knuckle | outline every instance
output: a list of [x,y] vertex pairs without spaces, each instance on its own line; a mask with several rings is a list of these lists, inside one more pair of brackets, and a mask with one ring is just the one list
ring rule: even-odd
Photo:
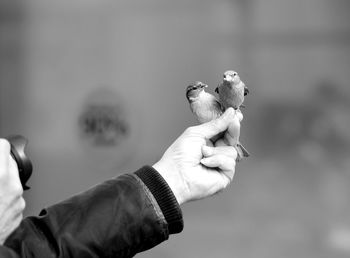
[[0,182],[6,182],[7,180],[9,167],[8,169],[8,163],[6,160],[7,158],[10,154],[10,144],[6,139],[2,138],[0,138],[0,155],[1,159],[0,166]]
[[217,148],[217,152],[219,152],[229,157],[234,157],[235,159],[236,153],[236,149],[234,147],[230,146],[222,146]]
[[192,134],[196,132],[196,126],[192,126],[188,127],[185,131],[185,134]]
[[21,197],[19,200],[19,208],[21,213],[25,208],[26,206],[26,203],[24,199],[24,198]]
[[230,180],[229,176],[225,175],[225,177],[223,181],[222,190],[226,189],[230,184],[231,180]]
[[229,171],[234,173],[235,169],[236,163],[235,159],[231,158],[230,158],[228,162],[228,169]]
[[227,156],[230,158],[235,158],[236,154],[235,156],[235,151],[231,150],[229,150]]
[[9,153],[10,151],[10,145],[9,141],[3,138],[0,138],[0,152],[6,154],[4,153]]
[[4,138],[0,138],[0,146],[9,145],[9,141],[8,140]]
[[233,157],[235,160],[237,156],[237,151],[234,147],[230,147],[229,150],[230,157]]
[[22,196],[23,194],[23,189],[21,184],[18,184],[17,187],[17,194],[18,196]]
[[13,195],[15,195],[17,197],[22,197],[23,193],[23,189],[20,183],[19,182],[15,184],[12,184],[12,189]]
[[233,170],[235,170],[236,164],[236,159],[232,159],[232,166]]

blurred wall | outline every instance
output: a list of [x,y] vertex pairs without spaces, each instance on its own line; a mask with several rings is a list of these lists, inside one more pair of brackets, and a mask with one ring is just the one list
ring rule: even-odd
[[26,215],[37,214],[42,207],[49,205],[113,176],[135,170],[145,164],[153,164],[177,136],[187,127],[196,123],[188,107],[184,92],[187,85],[196,79],[209,83],[212,92],[226,69],[236,69],[252,92],[246,99],[245,119],[242,124],[242,140],[253,156],[238,165],[235,182],[227,191],[210,199],[184,206],[185,230],[162,245],[137,256],[144,257],[321,257],[348,257],[350,253],[349,164],[348,159],[350,152],[349,114],[350,22],[348,1],[309,0],[305,1],[250,0],[190,1],[123,1],[83,1],[3,0],[0,11],[0,135],[19,133],[26,135],[30,142],[28,149],[35,166],[29,185],[33,188],[25,193],[27,204]]

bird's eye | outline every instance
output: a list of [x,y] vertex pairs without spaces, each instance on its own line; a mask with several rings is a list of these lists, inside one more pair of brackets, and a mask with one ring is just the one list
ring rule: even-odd
[[237,74],[238,73],[234,73],[233,76],[236,76]]

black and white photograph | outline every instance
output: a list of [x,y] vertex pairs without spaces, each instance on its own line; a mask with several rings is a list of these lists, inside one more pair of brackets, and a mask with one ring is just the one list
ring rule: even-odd
[[0,0],[0,258],[237,258],[350,258],[350,0],[176,0]]

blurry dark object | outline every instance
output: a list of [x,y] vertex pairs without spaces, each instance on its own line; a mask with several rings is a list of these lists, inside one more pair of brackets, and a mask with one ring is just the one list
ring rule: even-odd
[[[350,96],[336,83],[328,79],[321,79],[315,86],[310,95],[303,99],[283,100],[270,101],[264,104],[261,108],[257,109],[256,116],[257,123],[261,127],[256,132],[256,140],[261,147],[260,153],[271,156],[282,155],[290,155],[300,152],[300,148],[308,146],[315,150],[315,146],[317,146],[317,151],[323,153],[332,160],[348,158],[350,150],[350,134],[348,129],[350,126],[349,112],[350,108]],[[264,147],[269,145],[269,149]]]
[[28,140],[24,137],[20,135],[14,135],[7,137],[7,139],[11,145],[11,154],[13,158],[14,158],[16,162],[18,167],[20,180],[22,185],[23,189],[26,190],[30,189],[30,187],[26,186],[26,183],[30,177],[32,173],[32,164],[30,160],[26,155],[24,151],[25,148],[28,142]]
[[78,121],[80,133],[84,140],[96,147],[114,147],[118,146],[126,140],[130,136],[131,130],[129,114],[126,109],[126,104],[122,96],[111,86],[103,86],[99,86],[90,93],[87,96],[86,104],[82,107],[82,111]]
[[124,113],[122,107],[118,105],[102,104],[95,104],[87,107],[81,117],[79,121],[83,135],[87,138],[91,140],[94,145],[99,146],[115,146],[119,144],[129,133],[130,128],[128,124]]

